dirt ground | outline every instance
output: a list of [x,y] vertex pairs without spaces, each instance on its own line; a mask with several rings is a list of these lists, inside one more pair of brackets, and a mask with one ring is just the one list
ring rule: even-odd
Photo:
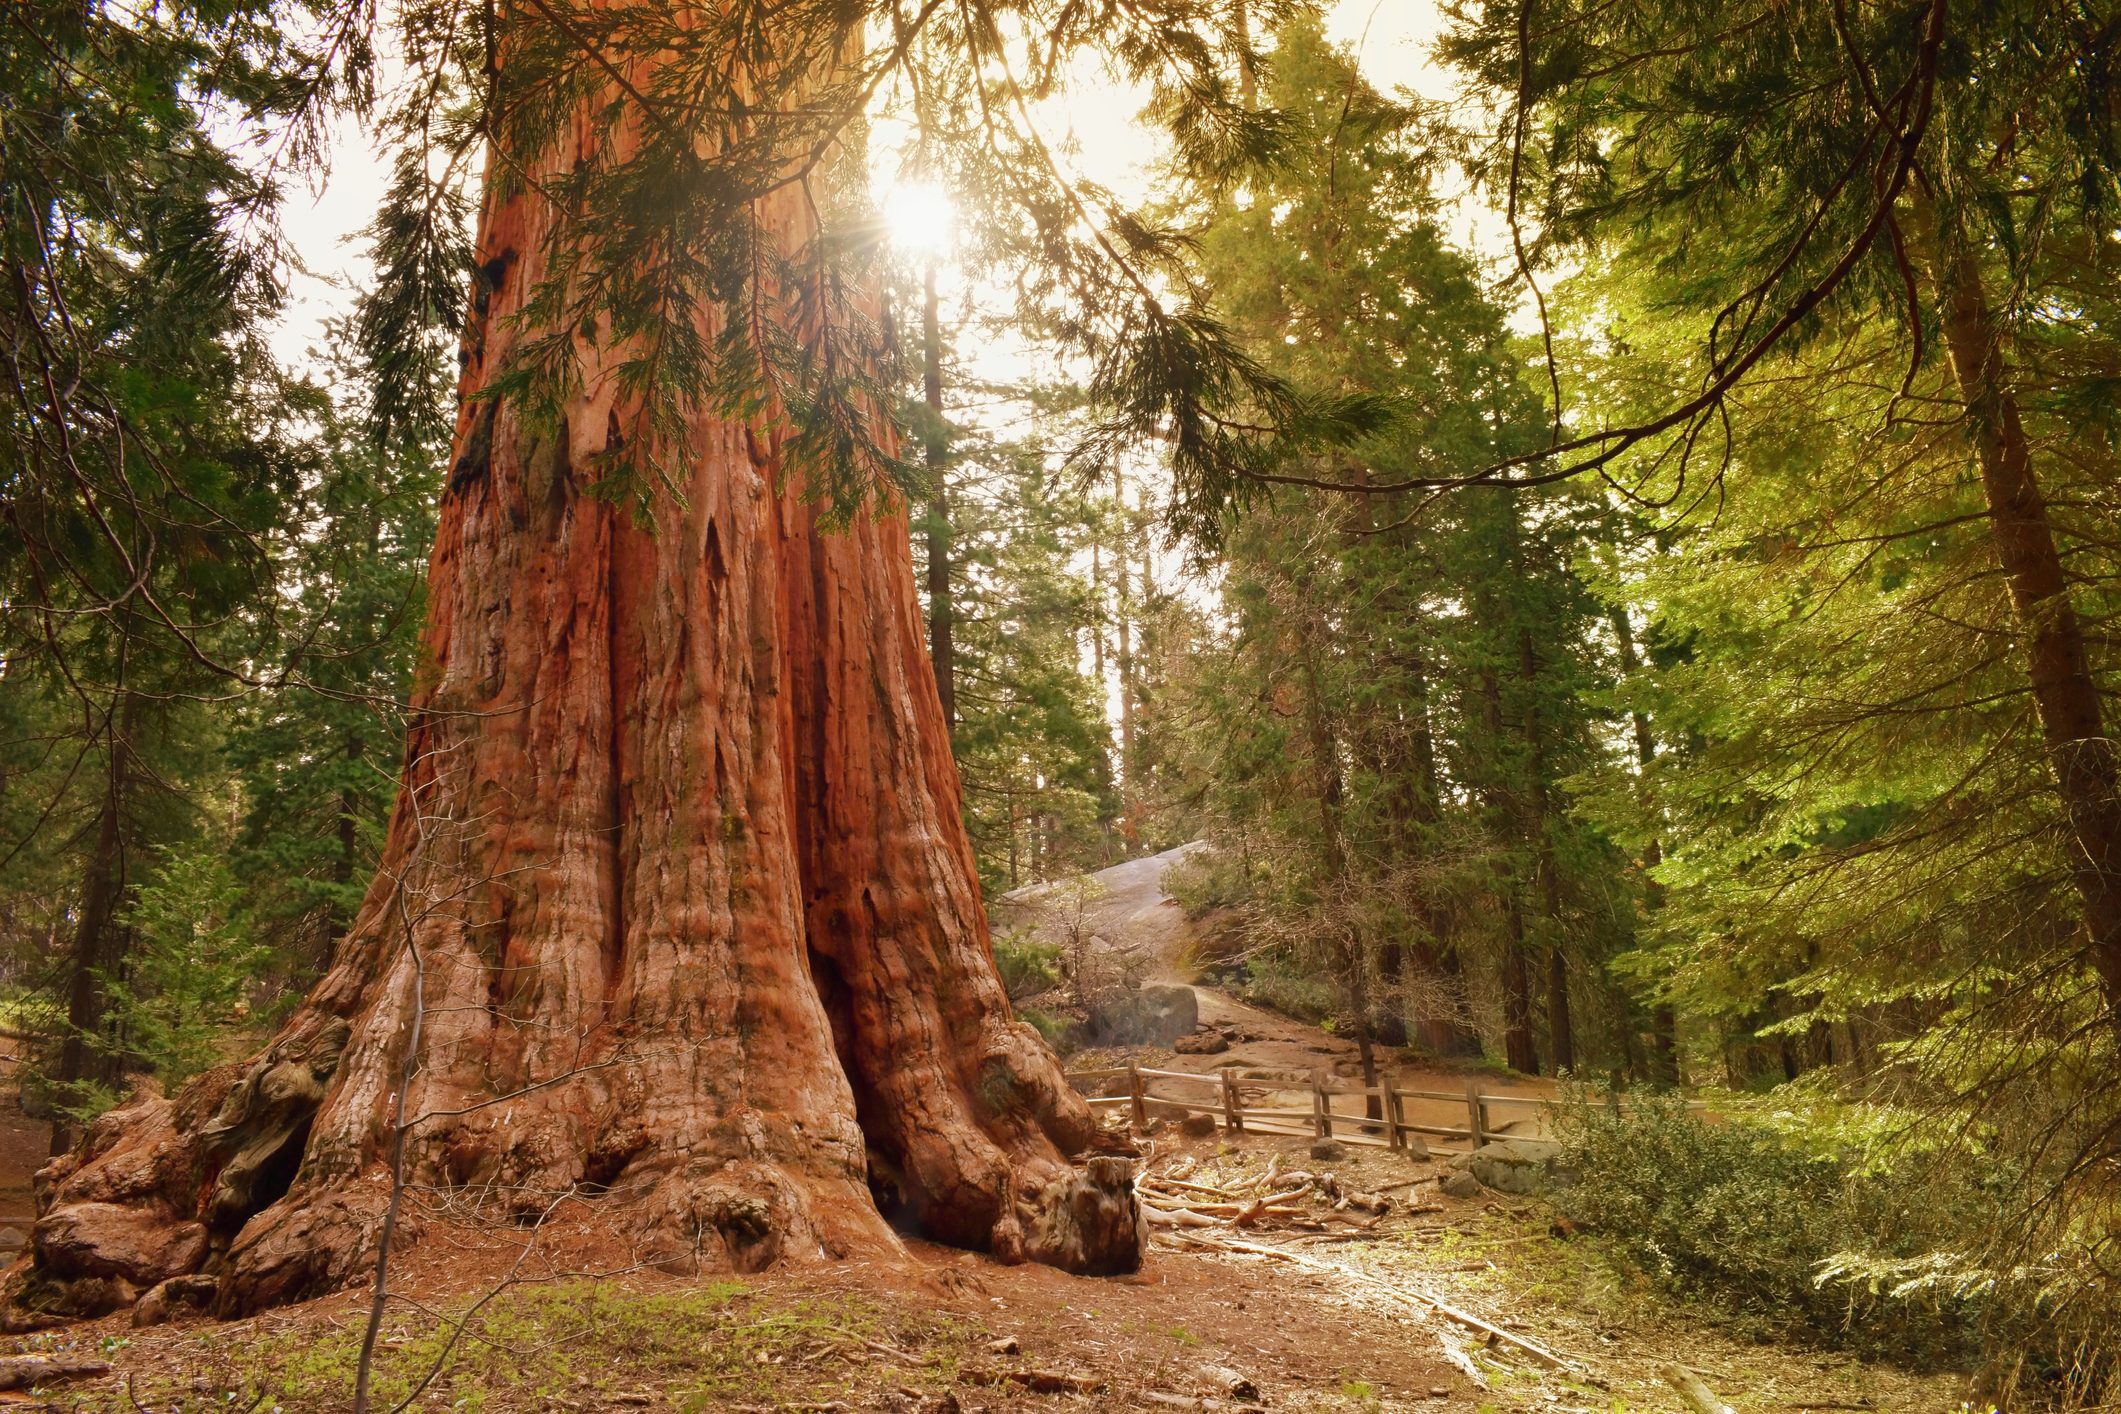
[[[1593,1242],[1556,1236],[1539,1202],[1490,1194],[1455,1201],[1435,1189],[1438,1165],[1365,1149],[1331,1165],[1343,1190],[1388,1191],[1396,1203],[1383,1218],[1335,1213],[1320,1200],[1300,1228],[1163,1230],[1142,1272],[1119,1279],[1082,1278],[919,1243],[865,1261],[731,1278],[692,1278],[625,1270],[591,1203],[560,1214],[536,1237],[434,1225],[407,1258],[381,1346],[376,1407],[430,1410],[895,1410],[1264,1409],[1336,1411],[1686,1411],[1661,1369],[1681,1361],[1738,1411],[1853,1409],[1935,1411],[1958,1407],[1958,1384],[1806,1348],[1746,1342],[1674,1311],[1628,1281]],[[366,1294],[356,1291],[225,1325],[202,1319],[139,1331],[117,1316],[11,1342],[15,1350],[100,1357],[111,1372],[8,1398],[63,1409],[297,1411],[346,1409]],[[1156,1137],[1146,1144],[1145,1172],[1222,1190],[1321,1169],[1302,1142]],[[1251,1386],[1232,1399],[1228,1371]]]
[[[1571,1234],[1539,1200],[1485,1192],[1454,1199],[1439,1189],[1444,1163],[1371,1147],[1314,1159],[1308,1139],[1220,1134],[1187,1139],[1161,1122],[1141,1138],[1144,1186],[1223,1217],[1165,1218],[1141,1273],[1117,1279],[1082,1278],[907,1240],[902,1249],[827,1267],[787,1267],[744,1277],[680,1276],[637,1268],[593,1199],[569,1203],[536,1230],[497,1230],[435,1211],[399,1265],[377,1357],[374,1408],[499,1414],[620,1410],[845,1411],[963,1414],[986,1410],[1228,1409],[1686,1414],[1666,1367],[1681,1363],[1740,1414],[1788,1410],[1938,1411],[1963,1407],[1958,1377],[1914,1374],[1803,1346],[1755,1342],[1664,1301],[1592,1239]],[[252,1319],[221,1324],[198,1316],[139,1331],[122,1315],[1,1343],[0,1351],[105,1361],[108,1372],[0,1395],[0,1401],[119,1414],[291,1414],[348,1409],[367,1296],[354,1290]],[[1237,1041],[1221,1056],[1127,1053],[1160,1068],[1254,1067],[1353,1074],[1352,1043],[1198,987],[1203,1020],[1226,1023]],[[1107,870],[1097,927],[1166,980],[1184,976],[1185,923],[1155,882],[1168,856]],[[29,1169],[42,1160],[42,1129],[11,1114],[0,1126],[0,1218],[26,1208]],[[1466,1073],[1399,1066],[1402,1087],[1463,1091]],[[1334,1194],[1390,1199],[1382,1216],[1334,1201]],[[1548,1091],[1480,1072],[1482,1091]],[[1230,1216],[1249,1203],[1279,1216]]]

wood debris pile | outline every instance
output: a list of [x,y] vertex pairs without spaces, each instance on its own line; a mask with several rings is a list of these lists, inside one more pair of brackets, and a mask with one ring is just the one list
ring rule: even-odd
[[1253,1177],[1203,1183],[1195,1160],[1183,1157],[1163,1170],[1144,1173],[1137,1181],[1137,1191],[1150,1224],[1161,1229],[1206,1229],[1285,1230],[1297,1233],[1358,1235],[1372,1231],[1388,1214],[1438,1211],[1441,1205],[1404,1203],[1384,1193],[1358,1191],[1341,1183],[1334,1173],[1298,1169],[1283,1173],[1277,1155],[1264,1173]]

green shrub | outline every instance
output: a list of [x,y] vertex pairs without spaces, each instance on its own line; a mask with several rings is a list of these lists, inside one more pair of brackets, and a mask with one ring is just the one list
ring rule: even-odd
[[[122,973],[99,974],[109,998],[109,1029],[89,1037],[91,1047],[114,1058],[126,1072],[150,1071],[170,1095],[190,1077],[227,1059],[236,1037],[255,1028],[259,1020],[251,1008],[253,989],[273,958],[270,948],[255,938],[241,909],[242,890],[230,870],[227,853],[210,840],[160,850],[150,879],[140,887],[122,920],[134,939]],[[83,1081],[57,1097],[60,1109],[78,1120],[92,1117],[121,1100],[124,1090]]]
[[1252,960],[1249,976],[1238,989],[1246,1000],[1299,1020],[1324,1024],[1335,1016],[1340,1006],[1340,994],[1330,982],[1302,971],[1293,960],[1278,952],[1267,952]]
[[1061,1014],[1036,1008],[1024,1008],[1019,1013],[1020,1018],[1037,1029],[1056,1055],[1065,1057],[1076,1049],[1075,1041],[1077,1026],[1073,1019]]
[[1242,862],[1220,849],[1209,847],[1193,849],[1160,872],[1160,885],[1190,919],[1196,920],[1217,909],[1239,906],[1252,901],[1252,886]]
[[1623,1112],[1596,1106],[1565,1108],[1557,1122],[1563,1165],[1577,1177],[1555,1200],[1579,1225],[1609,1237],[1629,1260],[1677,1295],[1707,1298],[1757,1334],[1805,1335],[1828,1344],[1922,1363],[1971,1359],[1984,1314],[1978,1296],[1932,1289],[1906,1290],[1856,1277],[1854,1272],[1912,1258],[1948,1241],[1954,1226],[1979,1225],[1986,1210],[1984,1194],[1974,1181],[1953,1182],[1927,1167],[1919,1185],[1889,1170],[1857,1164],[1852,1153],[1810,1146],[1737,1117],[1699,1118],[1674,1097],[1643,1097]]
[[1008,995],[1014,1002],[1038,995],[1054,987],[1058,980],[1058,962],[1061,952],[1060,945],[1043,943],[1026,934],[1004,933],[994,940],[994,956]]

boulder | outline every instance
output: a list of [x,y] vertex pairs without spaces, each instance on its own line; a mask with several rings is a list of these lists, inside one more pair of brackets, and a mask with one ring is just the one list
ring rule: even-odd
[[1089,1028],[1093,1040],[1099,1045],[1133,1045],[1168,1046],[1195,1032],[1198,1027],[1198,1001],[1192,989],[1183,985],[1151,984],[1132,991],[1114,993],[1098,1001],[1091,1010]]
[[1468,1173],[1460,1171],[1454,1171],[1445,1175],[1440,1184],[1441,1191],[1451,1197],[1465,1199],[1477,1197],[1484,1191],[1479,1182]]
[[1431,1159],[1431,1152],[1424,1138],[1418,1134],[1404,1133],[1402,1137],[1407,1157],[1412,1161],[1421,1162]]
[[1202,1138],[1214,1136],[1218,1127],[1214,1116],[1204,1113],[1192,1113],[1178,1125],[1181,1132],[1189,1137]]
[[1567,1179],[1567,1175],[1556,1167],[1561,1146],[1550,1141],[1531,1139],[1511,1139],[1491,1142],[1451,1161],[1452,1169],[1473,1178],[1486,1187],[1511,1194],[1528,1195],[1544,1192]]
[[1179,1039],[1172,1048],[1177,1052],[1183,1054],[1209,1055],[1223,1053],[1231,1047],[1227,1036],[1217,1030],[1201,1030]]
[[1320,1138],[1310,1144],[1309,1153],[1311,1157],[1318,1160],[1330,1162],[1342,1160],[1347,1156],[1347,1147],[1338,1140],[1327,1138]]

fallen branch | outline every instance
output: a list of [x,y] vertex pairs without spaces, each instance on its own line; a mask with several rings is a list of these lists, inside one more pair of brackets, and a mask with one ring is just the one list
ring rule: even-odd
[[1171,1198],[1160,1203],[1155,1200],[1159,1195],[1145,1194],[1141,1196],[1145,1205],[1165,1211],[1186,1211],[1234,1218],[1240,1221],[1255,1221],[1264,1216],[1302,1216],[1304,1209],[1282,1206],[1269,1206],[1264,1199],[1250,1204],[1189,1202]]
[[1012,1383],[1037,1393],[1097,1393],[1106,1389],[1106,1382],[1099,1378],[1078,1376],[1047,1370],[1000,1370],[975,1366],[967,1366],[960,1369],[958,1377],[962,1383],[990,1386]]
[[1190,1228],[1221,1227],[1227,1225],[1222,1221],[1188,1209],[1169,1209],[1145,1203],[1143,1207],[1143,1217],[1153,1226]]
[[108,1374],[112,1367],[108,1362],[94,1359],[64,1356],[18,1356],[0,1358],[0,1390],[16,1390],[59,1380],[94,1377]]
[[1142,1179],[1140,1186],[1144,1188],[1155,1188],[1164,1187],[1187,1190],[1227,1200],[1233,1199],[1238,1196],[1228,1190],[1179,1179],[1156,1176],[1152,1176]]
[[1438,1333],[1438,1343],[1447,1358],[1476,1388],[1486,1391],[1489,1387],[1489,1383],[1485,1375],[1463,1350],[1446,1335]]
[[1674,1362],[1661,1365],[1660,1374],[1698,1414],[1736,1414],[1732,1408],[1718,1399],[1705,1383],[1691,1371]]

